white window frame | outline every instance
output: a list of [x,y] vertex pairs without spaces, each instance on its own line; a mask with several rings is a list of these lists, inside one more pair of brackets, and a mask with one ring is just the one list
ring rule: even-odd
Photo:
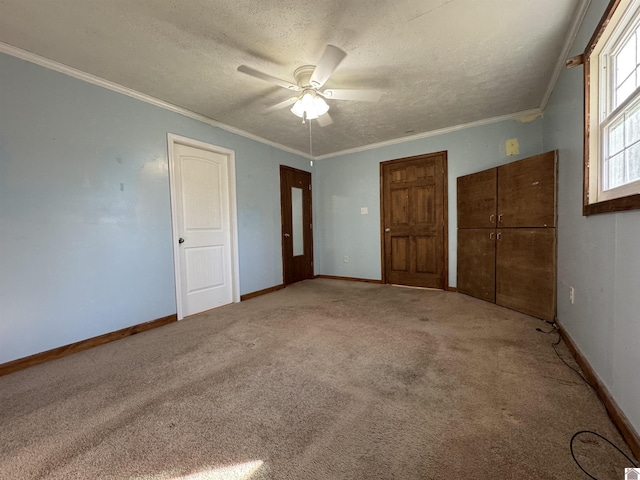
[[[608,190],[602,189],[607,173],[604,168],[608,152],[608,127],[618,121],[624,114],[640,104],[640,86],[617,108],[613,108],[615,81],[614,57],[620,51],[624,41],[640,24],[640,0],[611,0],[611,1],[583,56],[585,64],[585,172],[583,212],[585,215],[640,208],[640,179]],[[640,68],[636,72],[640,76]]]
[[[604,167],[604,159],[608,157],[608,128],[623,118],[626,112],[635,109],[640,103],[640,86],[618,106],[614,105],[616,81],[615,58],[620,52],[624,44],[632,33],[636,31],[640,25],[640,0],[634,0],[626,9],[621,21],[615,26],[609,38],[607,38],[599,55],[600,73],[599,71],[600,94],[599,99],[604,99],[600,113],[600,127],[599,132],[602,148],[600,152],[598,170],[598,200],[608,200],[640,192],[640,179],[635,181],[627,183],[604,191],[605,180],[608,174]],[[636,67],[635,72],[640,73]]]

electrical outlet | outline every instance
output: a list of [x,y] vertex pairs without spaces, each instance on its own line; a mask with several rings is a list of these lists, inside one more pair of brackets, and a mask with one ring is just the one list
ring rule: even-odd
[[506,154],[507,156],[511,156],[518,155],[519,153],[519,145],[517,137],[506,141],[505,146]]
[[346,263],[350,262],[349,261],[349,256],[344,256],[343,258],[343,262]]
[[574,304],[575,300],[575,291],[574,287],[571,286],[569,289],[569,299],[571,304]]

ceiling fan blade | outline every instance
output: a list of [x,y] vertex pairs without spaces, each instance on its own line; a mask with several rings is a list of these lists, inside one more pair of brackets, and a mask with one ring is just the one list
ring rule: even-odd
[[333,122],[333,118],[332,120],[331,116],[327,113],[321,116],[320,116],[316,119],[320,127],[324,127],[332,124]]
[[298,97],[292,97],[288,99],[287,99],[272,106],[267,108],[264,113],[271,113],[273,112],[292,105],[298,100]]
[[286,89],[297,91],[300,90],[298,86],[290,82],[285,81],[278,78],[265,73],[261,72],[250,67],[245,65],[241,65],[236,69],[240,72],[274,84]]
[[321,93],[328,99],[345,100],[360,101],[375,102],[379,101],[383,92],[376,90],[343,89],[328,89]]
[[338,66],[347,55],[344,51],[339,48],[328,44],[318,63],[311,77],[310,82],[315,88],[319,88],[323,86]]

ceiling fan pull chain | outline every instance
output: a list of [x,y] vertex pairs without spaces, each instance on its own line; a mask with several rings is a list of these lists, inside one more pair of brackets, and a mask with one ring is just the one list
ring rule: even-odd
[[309,122],[309,144],[310,156],[314,157],[313,156],[312,141],[311,123],[313,122]]

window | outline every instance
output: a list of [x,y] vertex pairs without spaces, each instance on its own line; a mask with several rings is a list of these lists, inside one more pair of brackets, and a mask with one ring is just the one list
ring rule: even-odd
[[612,0],[583,56],[585,63],[585,173],[584,215],[640,208],[640,0]]

